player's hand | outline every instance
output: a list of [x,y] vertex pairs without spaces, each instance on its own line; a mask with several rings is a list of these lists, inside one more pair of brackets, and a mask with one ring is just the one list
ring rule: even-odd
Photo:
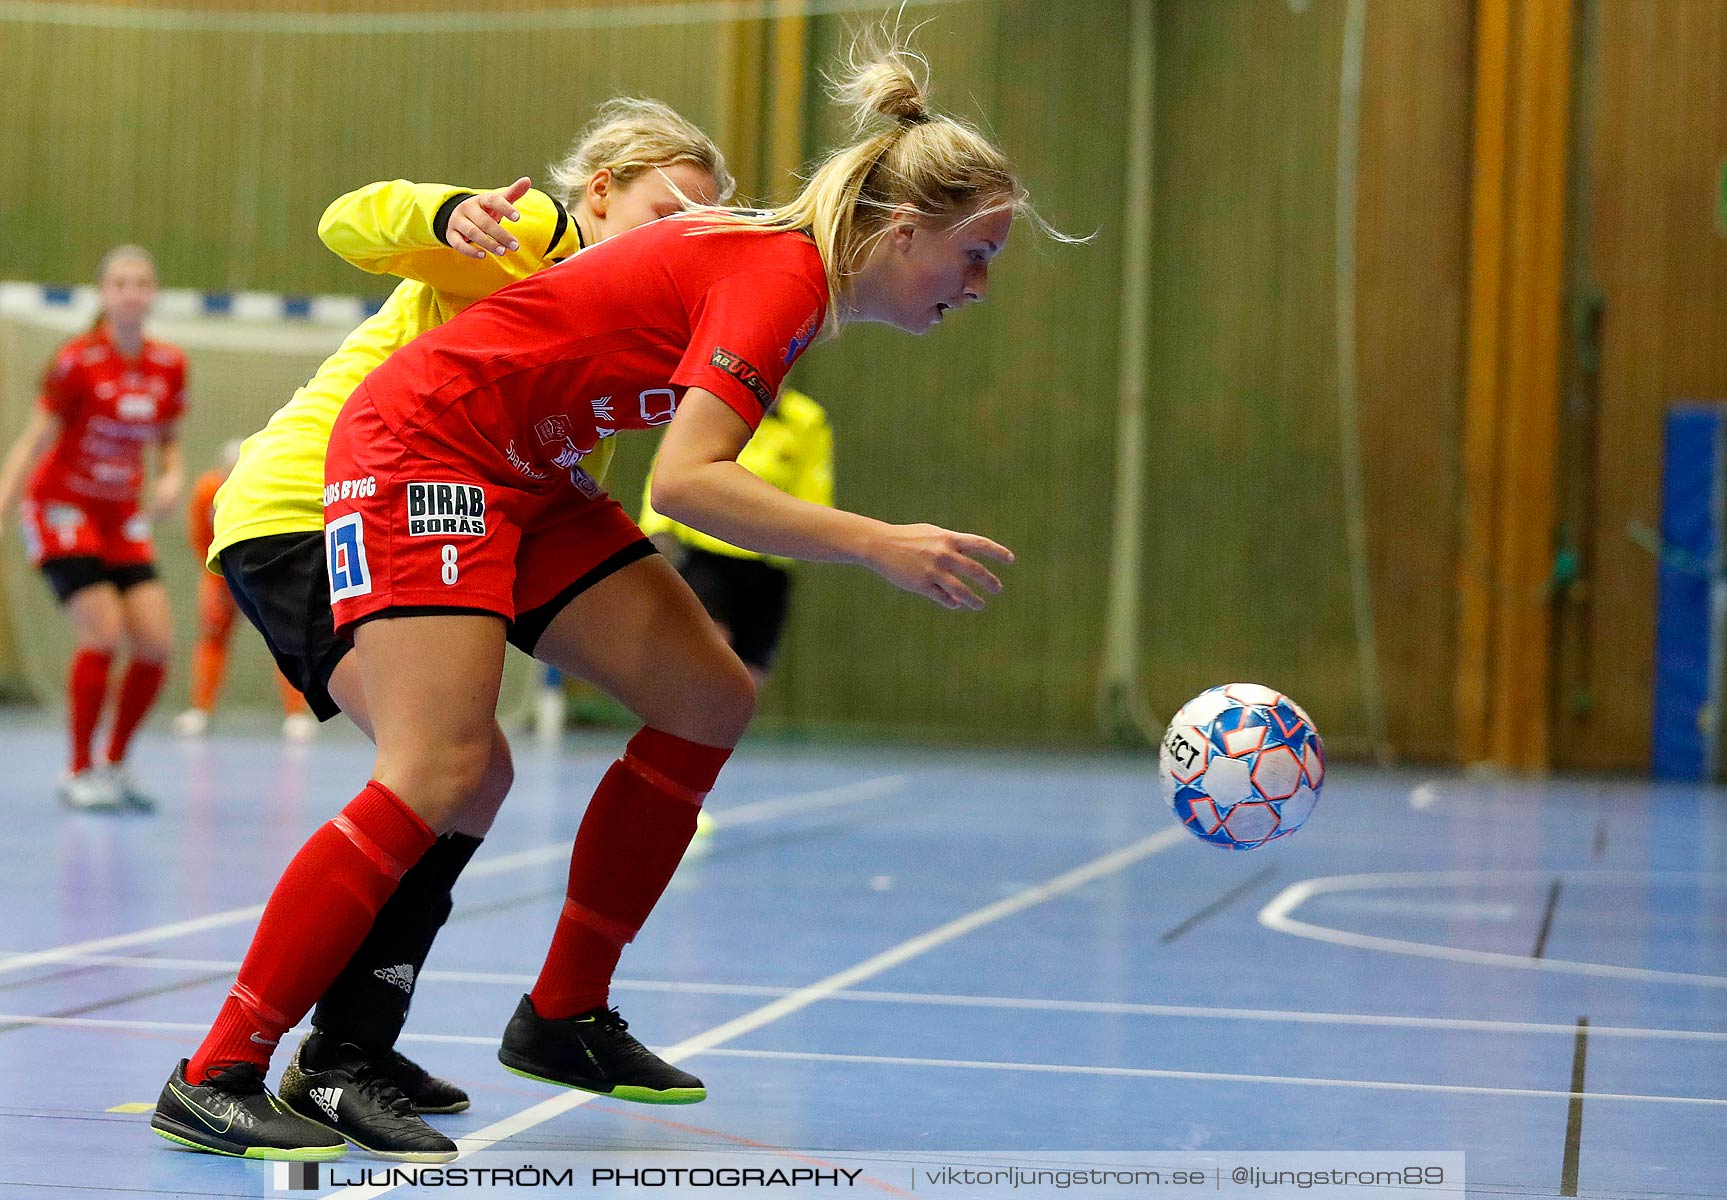
[[981,610],[986,602],[980,593],[995,594],[1002,590],[1002,582],[978,559],[984,558],[1011,564],[1015,557],[1009,549],[980,535],[947,530],[930,524],[885,526],[885,533],[871,549],[866,560],[873,569],[900,588],[925,597],[949,609]]
[[488,253],[500,256],[519,249],[519,243],[500,222],[521,220],[515,204],[531,187],[531,179],[522,176],[505,190],[489,192],[469,197],[458,204],[452,212],[447,225],[446,240],[451,247],[471,257],[484,259]]
[[180,481],[176,476],[166,475],[155,480],[151,490],[151,499],[147,507],[149,515],[153,518],[159,518],[169,513],[175,506],[179,498]]

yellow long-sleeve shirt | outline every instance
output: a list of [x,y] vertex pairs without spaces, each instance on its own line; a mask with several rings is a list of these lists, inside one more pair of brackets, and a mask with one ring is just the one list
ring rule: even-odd
[[[824,409],[808,395],[785,387],[736,460],[751,473],[796,498],[829,507],[834,505],[833,436]],[[792,561],[735,547],[708,534],[673,521],[654,510],[650,502],[652,479],[650,474],[644,493],[639,526],[649,536],[666,532],[691,548],[734,557],[763,560],[787,568]]]
[[[582,246],[576,225],[553,196],[531,189],[514,205],[522,220],[508,224],[521,249],[501,257],[471,258],[448,247],[443,237],[450,210],[477,190],[396,180],[369,185],[335,200],[320,219],[319,236],[330,249],[362,270],[404,277],[380,310],[357,327],[265,427],[244,442],[237,465],[216,497],[215,534],[206,561],[212,571],[221,552],[237,542],[280,533],[321,531],[325,455],[333,424],[350,394],[370,371],[419,334],[445,322],[474,301],[575,253]],[[583,465],[595,479],[602,479],[610,458],[610,444],[601,444]]]

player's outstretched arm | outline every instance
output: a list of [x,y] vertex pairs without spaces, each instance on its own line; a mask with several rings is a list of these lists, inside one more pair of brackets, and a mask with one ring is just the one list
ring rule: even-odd
[[33,409],[29,420],[0,463],[0,524],[2,524],[16,498],[25,475],[35,464],[44,450],[58,438],[63,423],[58,416],[39,406]]
[[575,248],[568,216],[551,196],[533,189],[525,176],[508,187],[492,191],[397,180],[374,183],[340,197],[328,207],[319,222],[319,237],[329,249],[360,270],[418,281],[453,296],[469,300],[484,297],[508,283],[527,276]]
[[951,609],[982,609],[985,595],[1000,592],[1002,583],[980,560],[1012,563],[1012,552],[987,538],[928,525],[893,525],[858,514],[794,498],[758,478],[734,461],[752,433],[745,421],[714,393],[693,386],[686,392],[662,442],[655,465],[651,505],[671,520],[700,530],[742,548],[787,558],[866,565],[896,585]]
[[160,517],[171,511],[177,503],[183,483],[184,469],[183,450],[176,434],[169,434],[158,440],[156,458],[157,476],[151,490],[150,512],[153,517]]

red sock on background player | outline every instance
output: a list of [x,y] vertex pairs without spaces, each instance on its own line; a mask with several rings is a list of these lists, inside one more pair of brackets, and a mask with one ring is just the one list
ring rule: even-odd
[[116,704],[115,718],[106,752],[106,760],[115,763],[123,761],[133,735],[152,706],[160,691],[166,675],[166,666],[158,662],[132,660],[123,676]]
[[71,742],[70,770],[76,775],[92,766],[92,743],[105,699],[112,656],[111,652],[85,648],[74,653],[68,671],[68,701]]

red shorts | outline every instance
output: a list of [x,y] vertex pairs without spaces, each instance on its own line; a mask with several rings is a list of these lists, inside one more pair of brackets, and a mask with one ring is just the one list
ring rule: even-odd
[[380,419],[363,386],[350,397],[333,430],[326,458],[325,547],[336,633],[349,638],[356,623],[388,611],[401,615],[473,611],[493,613],[509,620],[575,594],[648,550],[644,535],[620,505],[602,492],[589,497],[566,479],[531,480],[512,467],[502,447],[439,440],[407,445]]
[[154,556],[149,518],[134,505],[75,500],[53,497],[28,497],[22,506],[22,530],[32,566],[40,567],[46,561],[68,558],[94,558],[111,567],[152,563]]

